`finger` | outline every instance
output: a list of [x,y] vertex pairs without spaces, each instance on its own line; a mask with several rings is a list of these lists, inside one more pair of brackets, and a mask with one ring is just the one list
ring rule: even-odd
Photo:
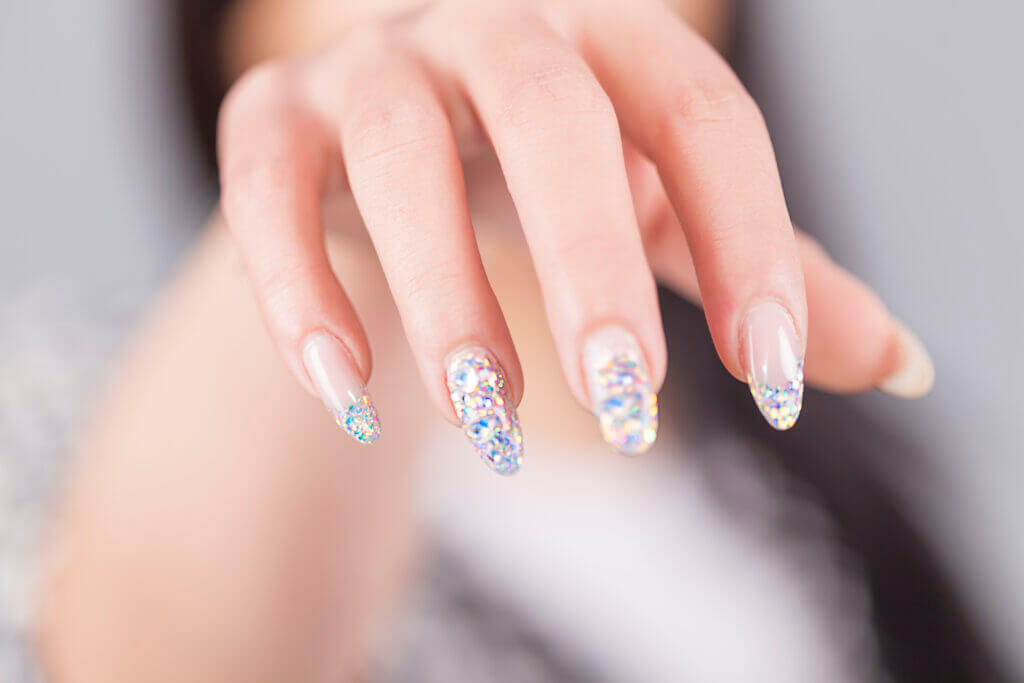
[[[818,243],[798,230],[796,237],[807,286],[809,334],[806,361],[807,380],[817,387],[835,392],[859,392],[875,387],[899,397],[916,398],[930,390],[934,375],[931,359],[920,341],[888,311],[885,305],[869,287],[833,261]],[[634,148],[626,144],[627,167],[637,213],[651,265],[658,279],[681,295],[697,304],[701,303],[697,277],[681,227],[662,186],[655,167]]]
[[539,21],[522,14],[510,15],[479,9],[460,17],[443,16],[444,29],[460,35],[459,22],[473,21],[477,29],[460,33],[471,37],[443,44],[449,50],[440,56],[466,90],[495,149],[524,230],[543,293],[548,318],[568,383],[578,400],[596,413],[605,439],[624,453],[640,453],[653,443],[657,424],[656,392],[662,383],[665,365],[664,341],[654,282],[644,255],[626,179],[618,121],[608,98],[580,56]]
[[463,174],[451,126],[440,97],[424,72],[394,38],[368,32],[339,46],[312,74],[311,92],[320,93],[319,106],[337,122],[349,184],[374,243],[428,391],[445,416],[461,424],[481,456],[497,473],[512,474],[520,467],[523,441],[515,408],[523,386],[520,366],[505,320],[482,265],[468,211]]
[[346,432],[361,442],[372,443],[380,434],[379,419],[364,384],[371,370],[370,352],[361,324],[333,272],[326,256],[321,219],[321,195],[330,166],[331,139],[293,94],[294,74],[285,66],[269,66],[253,71],[236,85],[225,102],[218,127],[223,213],[240,252],[264,319],[279,352],[302,385],[319,396]]
[[807,356],[807,374],[813,383],[827,390],[839,392],[863,391],[874,387],[900,398],[917,398],[929,392],[934,381],[934,367],[926,348],[907,327],[891,315],[879,297],[861,281],[832,261],[827,252],[809,237],[800,234],[800,250],[807,282],[810,332]]
[[615,104],[625,132],[656,165],[684,229],[697,274],[708,323],[719,355],[729,372],[750,382],[759,407],[773,427],[785,429],[794,425],[802,403],[802,363],[807,335],[806,301],[800,261],[768,134],[758,109],[720,56],[660,3],[637,2],[626,14],[612,2],[589,3],[576,28],[582,51]]

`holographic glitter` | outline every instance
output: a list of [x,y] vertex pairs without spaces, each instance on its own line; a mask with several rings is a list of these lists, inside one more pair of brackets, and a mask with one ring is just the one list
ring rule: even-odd
[[794,426],[801,412],[804,387],[803,362],[801,359],[797,364],[797,373],[793,380],[782,386],[772,386],[756,381],[751,377],[747,377],[751,393],[759,409],[769,424],[777,430],[787,430]]
[[452,401],[465,433],[483,460],[497,473],[507,475],[517,472],[521,464],[523,448],[522,437],[517,414],[501,369],[488,353],[480,349],[469,349],[460,352],[452,358],[447,369],[446,379]]
[[594,397],[594,407],[604,439],[620,451],[627,454],[640,454],[647,450],[656,438],[658,423],[657,395],[651,389],[646,369],[632,354],[617,353],[593,371],[592,390]]
[[336,419],[338,423],[348,434],[361,443],[372,444],[377,440],[381,432],[381,426],[375,406],[365,391],[355,402],[347,407],[344,412],[336,414]]

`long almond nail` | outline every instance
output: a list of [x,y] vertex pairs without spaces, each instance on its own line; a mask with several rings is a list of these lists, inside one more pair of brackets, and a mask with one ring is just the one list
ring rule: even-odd
[[376,409],[348,352],[339,340],[325,332],[316,332],[307,337],[302,348],[303,362],[308,374],[324,405],[344,430],[356,440],[362,443],[371,444],[380,436],[381,428]]
[[605,441],[624,454],[640,454],[647,450],[655,441],[658,425],[657,397],[651,385],[644,356],[635,337],[623,327],[611,325],[599,329],[588,336],[583,346],[583,361],[592,410],[597,418]]
[[501,367],[486,349],[475,347],[458,351],[450,357],[447,365],[446,380],[453,405],[467,437],[483,460],[498,474],[512,475],[520,469],[523,451],[523,440],[516,409]]
[[753,397],[760,411],[771,426],[779,430],[789,429],[795,424],[801,411],[804,387],[803,362],[802,353],[792,319],[786,309],[774,302],[767,302],[756,306],[748,312],[743,333],[747,379]]
[[901,348],[901,365],[897,370],[878,384],[879,389],[891,395],[902,398],[918,398],[928,393],[934,382],[934,365],[928,352],[920,340],[902,324],[898,323]]

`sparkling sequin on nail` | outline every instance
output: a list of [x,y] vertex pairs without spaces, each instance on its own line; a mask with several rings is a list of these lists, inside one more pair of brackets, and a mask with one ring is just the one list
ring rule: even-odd
[[777,430],[787,430],[794,426],[801,412],[804,388],[803,361],[799,360],[797,364],[797,373],[794,379],[782,386],[773,386],[755,381],[752,377],[747,377],[751,393],[759,409],[769,424]]
[[481,457],[492,469],[500,474],[514,474],[520,468],[522,457],[522,436],[516,411],[501,368],[486,352],[478,349],[468,349],[457,354],[450,360],[446,376],[451,398],[466,435]]
[[337,423],[351,436],[361,443],[372,444],[377,440],[381,432],[381,427],[378,415],[375,407],[368,395],[364,393],[356,402],[348,406],[343,413],[336,414]]
[[631,354],[619,353],[610,357],[605,364],[596,369],[594,390],[596,395],[595,410],[604,439],[620,451],[627,454],[638,454],[646,451],[655,440],[658,427],[658,415],[657,396],[651,389],[646,370]]

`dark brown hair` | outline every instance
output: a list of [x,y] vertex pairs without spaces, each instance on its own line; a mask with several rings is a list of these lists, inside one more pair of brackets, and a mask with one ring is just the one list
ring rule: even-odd
[[226,82],[221,65],[220,40],[225,13],[234,0],[180,0],[175,3],[174,25],[176,32],[174,44],[177,51],[176,59],[183,90],[186,94],[185,113],[189,118],[199,140],[205,167],[213,181],[216,177],[216,130],[219,107],[230,84]]

